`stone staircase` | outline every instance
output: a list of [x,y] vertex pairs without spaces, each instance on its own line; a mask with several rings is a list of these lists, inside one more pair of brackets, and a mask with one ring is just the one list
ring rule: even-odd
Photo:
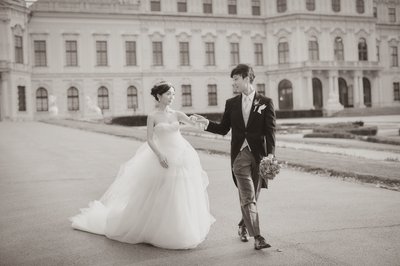
[[391,115],[400,115],[400,106],[396,107],[376,107],[356,108],[344,108],[346,109],[340,111],[333,114],[332,117],[342,117],[363,116],[370,116]]

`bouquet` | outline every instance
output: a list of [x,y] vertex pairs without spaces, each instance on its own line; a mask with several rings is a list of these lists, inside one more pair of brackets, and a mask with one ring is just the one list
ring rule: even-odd
[[279,174],[281,166],[276,158],[271,156],[267,156],[269,157],[263,157],[260,163],[259,168],[259,173],[260,177],[266,180],[269,179],[269,180],[273,180],[277,174]]

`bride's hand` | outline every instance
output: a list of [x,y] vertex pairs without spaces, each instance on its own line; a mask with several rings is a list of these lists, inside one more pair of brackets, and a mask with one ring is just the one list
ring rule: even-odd
[[163,168],[168,168],[168,162],[166,157],[162,154],[161,154],[157,156],[159,157],[158,158],[160,163]]

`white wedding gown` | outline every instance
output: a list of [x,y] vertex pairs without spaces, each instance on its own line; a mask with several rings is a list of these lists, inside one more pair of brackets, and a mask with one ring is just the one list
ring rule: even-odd
[[208,177],[201,167],[198,155],[191,145],[181,136],[179,129],[179,122],[157,124],[154,129],[154,140],[161,151],[167,156],[169,168],[162,168],[157,157],[146,142],[137,151],[134,157],[121,166],[120,170],[115,180],[104,194],[99,201],[90,202],[88,208],[82,209],[80,214],[70,218],[73,228],[93,233],[104,235],[109,238],[128,243],[148,243],[158,247],[173,249],[185,249],[194,248],[204,240],[209,231],[211,225],[215,220],[209,211],[209,203],[206,188],[208,184]]

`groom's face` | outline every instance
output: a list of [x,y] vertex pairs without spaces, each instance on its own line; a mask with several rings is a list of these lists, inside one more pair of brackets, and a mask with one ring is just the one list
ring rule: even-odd
[[249,82],[249,78],[247,77],[244,78],[240,75],[233,75],[232,79],[233,81],[233,86],[237,91],[242,92],[246,91],[248,90]]

